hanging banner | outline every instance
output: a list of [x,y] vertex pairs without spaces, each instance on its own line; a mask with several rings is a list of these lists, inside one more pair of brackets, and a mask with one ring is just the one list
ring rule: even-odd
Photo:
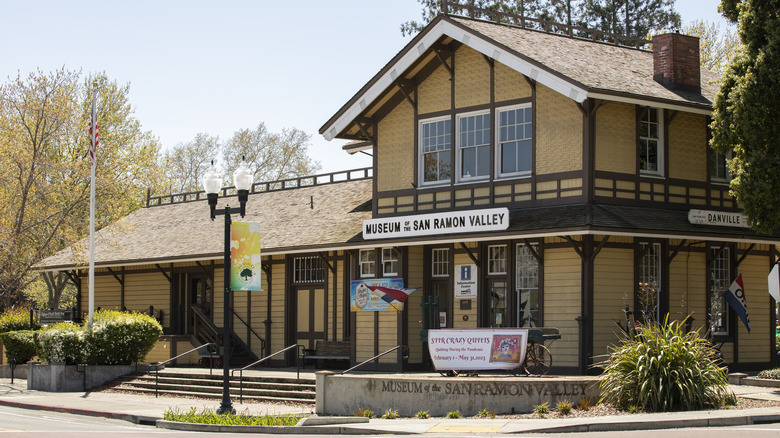
[[428,346],[431,359],[436,370],[474,370],[515,369],[521,366],[525,358],[526,347],[528,338],[528,329],[479,329],[465,330],[443,329],[428,329]]
[[261,271],[261,247],[260,224],[249,222],[232,222],[231,227],[230,253],[231,267],[230,277],[231,281],[231,290],[238,291],[258,291],[262,290]]
[[352,280],[350,287],[350,301],[351,311],[355,312],[364,311],[402,311],[408,295],[420,288],[404,289],[403,278],[381,278],[379,279],[372,279]]

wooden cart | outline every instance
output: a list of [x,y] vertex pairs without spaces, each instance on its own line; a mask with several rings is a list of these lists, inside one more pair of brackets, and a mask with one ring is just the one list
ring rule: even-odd
[[545,341],[553,341],[561,338],[558,328],[550,327],[533,327],[529,329],[529,335],[526,350],[526,355],[522,366],[527,375],[538,375],[536,376],[546,375],[552,367],[552,356],[548,348],[544,345]]

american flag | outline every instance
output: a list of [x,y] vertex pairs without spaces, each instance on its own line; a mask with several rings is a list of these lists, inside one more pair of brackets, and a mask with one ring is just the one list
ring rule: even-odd
[[93,97],[93,100],[91,112],[91,116],[89,124],[89,132],[90,146],[89,150],[90,160],[91,165],[94,166],[95,164],[95,156],[97,147],[99,142],[98,137],[98,132],[96,120],[95,100]]

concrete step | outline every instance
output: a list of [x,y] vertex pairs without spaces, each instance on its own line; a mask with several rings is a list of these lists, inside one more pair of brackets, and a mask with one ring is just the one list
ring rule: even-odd
[[[153,392],[156,386],[159,391],[164,391],[188,395],[192,393],[222,394],[222,386],[215,386],[211,385],[207,386],[192,384],[179,385],[160,383],[157,385],[153,382],[144,382],[132,381],[123,383],[114,387],[115,390],[128,390],[133,391],[141,389],[149,390]],[[288,399],[293,401],[304,400],[315,400],[315,395],[314,391],[291,390],[280,390],[248,388],[244,385],[243,392],[244,396],[268,397],[278,399]],[[231,393],[237,393],[241,390],[239,384],[231,381]]]
[[[244,390],[243,397],[244,401],[250,400],[251,401],[268,402],[291,403],[309,405],[314,405],[315,399],[293,399],[285,397],[261,396],[248,394]],[[186,396],[197,398],[212,399],[219,399],[223,396],[221,390],[218,392],[195,392],[197,391],[183,393],[179,390],[163,390],[158,388],[157,394],[161,396],[167,395]],[[125,388],[121,387],[116,387],[112,390],[149,395],[155,395],[155,389],[129,387]],[[238,389],[231,390],[231,397],[234,401],[239,399],[239,394]]]

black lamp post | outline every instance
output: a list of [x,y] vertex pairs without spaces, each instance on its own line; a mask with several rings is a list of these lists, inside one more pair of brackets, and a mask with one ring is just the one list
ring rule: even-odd
[[230,296],[231,292],[230,279],[230,246],[232,214],[240,214],[243,218],[245,214],[245,207],[248,197],[249,189],[252,184],[253,176],[246,162],[242,160],[238,168],[233,174],[234,184],[237,190],[240,209],[232,208],[228,205],[221,209],[216,208],[218,198],[222,183],[222,178],[217,172],[213,164],[206,172],[203,183],[210,208],[210,216],[213,222],[217,214],[225,216],[224,262],[223,335],[222,345],[223,349],[223,396],[220,406],[217,411],[218,414],[235,413],[230,397],[230,382],[229,375],[231,350],[230,346],[231,342],[230,324],[231,320],[230,307]]

